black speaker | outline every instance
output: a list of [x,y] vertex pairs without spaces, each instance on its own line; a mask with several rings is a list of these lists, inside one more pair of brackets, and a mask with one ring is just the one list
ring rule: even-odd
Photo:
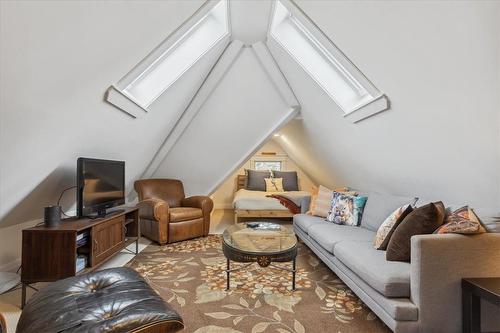
[[59,206],[49,206],[44,208],[44,223],[45,227],[53,227],[59,225],[61,220],[61,207]]

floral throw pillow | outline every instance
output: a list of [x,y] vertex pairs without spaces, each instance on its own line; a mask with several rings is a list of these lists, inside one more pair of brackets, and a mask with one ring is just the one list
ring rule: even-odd
[[339,192],[333,192],[330,210],[326,219],[328,221],[338,224],[353,226],[357,226],[360,224],[361,220],[362,213],[368,197],[361,196],[357,196]]
[[401,222],[414,208],[409,204],[397,208],[389,217],[388,216],[385,220],[380,226],[377,231],[376,235],[374,239],[374,245],[375,249],[380,250],[386,250],[390,239],[394,231]]
[[464,206],[452,212],[447,212],[444,223],[441,227],[436,230],[435,233],[440,234],[450,233],[465,234],[477,234],[486,232],[479,219],[472,209],[467,206]]

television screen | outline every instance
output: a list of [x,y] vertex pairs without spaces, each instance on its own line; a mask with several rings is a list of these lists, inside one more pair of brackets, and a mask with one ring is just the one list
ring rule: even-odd
[[106,209],[123,204],[125,195],[124,191],[125,173],[125,163],[121,161],[104,160],[84,158],[79,158],[77,165],[78,189],[78,216],[82,217],[96,212],[100,215],[104,214]]

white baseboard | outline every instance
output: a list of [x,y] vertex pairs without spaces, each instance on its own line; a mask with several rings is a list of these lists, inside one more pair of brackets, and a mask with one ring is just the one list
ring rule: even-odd
[[20,266],[21,264],[21,259],[19,258],[20,259],[15,259],[15,260],[8,263],[4,264],[0,266],[0,272],[16,272]]
[[44,220],[38,219],[36,220],[24,222],[0,229],[0,271],[4,271],[15,272],[21,264],[22,230],[28,228],[32,227]]
[[214,207],[214,209],[233,209],[235,208],[231,205],[233,204],[215,204]]

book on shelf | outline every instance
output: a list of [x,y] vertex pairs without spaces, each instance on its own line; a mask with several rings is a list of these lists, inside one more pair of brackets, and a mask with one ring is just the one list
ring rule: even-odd
[[89,237],[89,232],[83,232],[78,234],[77,234],[76,238],[76,242],[77,246],[81,246],[87,244]]
[[87,265],[87,256],[81,254],[77,256],[76,261],[76,271],[77,273],[84,269]]

